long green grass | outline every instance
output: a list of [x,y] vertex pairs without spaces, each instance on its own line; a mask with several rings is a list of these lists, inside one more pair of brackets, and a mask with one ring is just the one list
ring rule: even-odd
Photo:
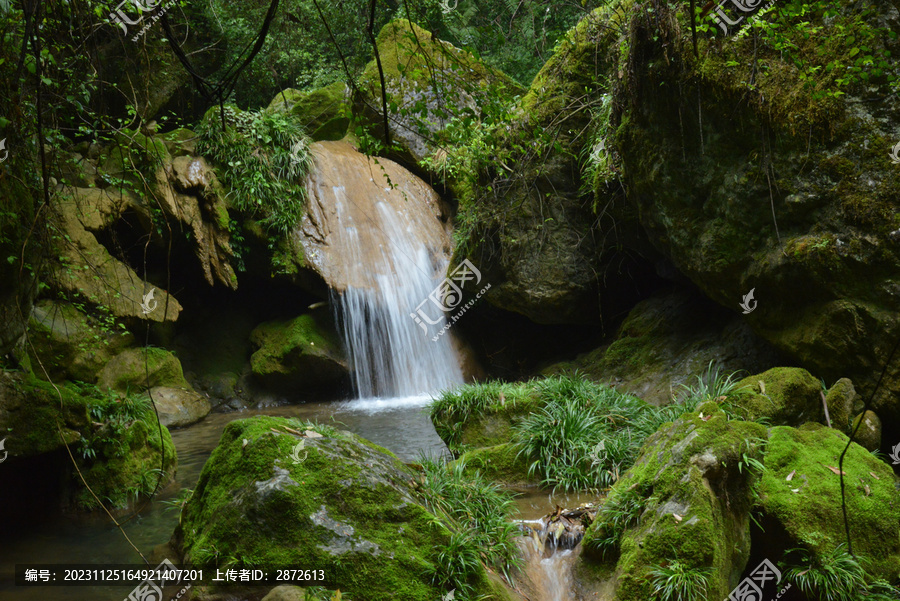
[[657,565],[651,570],[652,580],[654,587],[654,601],[706,601],[710,577],[712,572],[711,568],[703,568],[691,567],[681,561],[673,559],[667,561],[662,565]]
[[452,451],[461,450],[459,444],[462,432],[470,418],[482,415],[487,412],[511,409],[519,403],[533,395],[533,383],[516,384],[490,381],[483,383],[476,383],[443,392],[429,407],[431,418],[439,435]]
[[442,526],[452,532],[448,544],[437,549],[432,576],[433,583],[448,591],[456,589],[456,598],[462,600],[471,598],[474,593],[474,578],[481,560],[501,573],[509,580],[521,561],[516,544],[519,528],[509,520],[513,507],[513,494],[486,480],[478,471],[467,470],[463,461],[450,462],[422,457],[420,463],[424,472],[424,480],[420,488],[426,505],[438,518]]
[[842,544],[829,551],[817,554],[804,549],[793,549],[787,552],[787,556],[796,558],[792,561],[788,560],[788,568],[785,572],[786,579],[795,584],[807,598],[823,601],[887,601],[900,599],[900,592],[883,581],[875,580],[870,582],[865,567],[867,563],[865,558],[852,556]]

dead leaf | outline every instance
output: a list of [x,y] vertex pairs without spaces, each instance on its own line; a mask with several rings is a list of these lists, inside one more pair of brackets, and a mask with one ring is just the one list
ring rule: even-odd
[[683,519],[683,517],[677,514],[672,513],[673,516],[676,521],[677,522],[681,522]]
[[843,472],[837,468],[832,466],[824,466],[826,467],[830,470],[837,475],[847,475],[846,472]]
[[308,438],[320,438],[324,436],[319,433],[311,430],[305,430],[303,434],[305,436]]
[[703,416],[702,413],[700,416],[703,421],[708,421],[710,418],[711,420],[712,415]]
[[878,480],[880,480],[880,476],[879,478],[874,472],[869,472],[872,477]]
[[869,486],[868,485],[864,485],[865,495],[866,497],[871,496],[871,491]]
[[765,384],[764,381],[760,380],[758,382],[760,390],[762,394],[766,394]]
[[799,493],[800,489],[792,489],[790,490],[794,493]]
[[794,470],[786,477],[786,481],[791,481],[793,478],[796,472],[796,470]]
[[504,405],[505,403],[505,396],[503,392],[500,392],[499,397],[499,401],[501,405]]

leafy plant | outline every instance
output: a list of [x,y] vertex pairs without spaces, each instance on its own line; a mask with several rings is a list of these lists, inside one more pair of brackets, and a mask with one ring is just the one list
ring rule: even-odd
[[198,151],[210,157],[223,168],[220,172],[224,181],[231,189],[231,197],[236,207],[251,216],[259,216],[263,225],[282,234],[289,232],[296,226],[302,216],[305,205],[306,191],[302,181],[311,167],[312,159],[309,149],[309,140],[301,124],[293,116],[263,111],[243,111],[227,105],[221,114],[216,106],[209,110],[198,127]]
[[709,578],[712,572],[711,568],[704,568],[690,567],[686,564],[676,559],[669,559],[662,565],[654,566],[651,572],[654,589],[654,599],[661,601],[705,601],[707,597]]
[[747,389],[738,385],[737,371],[724,376],[714,364],[714,360],[709,363],[705,374],[695,376],[696,383],[689,385],[681,384],[682,394],[681,399],[677,402],[687,411],[693,411],[701,404],[708,401],[716,401],[721,409],[728,415],[729,419],[742,419],[736,408],[728,402],[728,397]]
[[864,568],[858,560],[848,553],[843,544],[827,552],[816,554],[802,548],[789,550],[787,554],[796,553],[799,557],[799,565],[794,565],[785,571],[785,577],[792,582],[809,598],[814,598],[823,601],[855,601],[859,599],[862,592],[869,590],[865,578],[866,574]]
[[425,475],[420,489],[427,507],[438,517],[439,526],[452,532],[448,543],[437,550],[433,582],[449,590],[455,588],[458,594],[467,595],[472,589],[470,579],[482,560],[496,569],[509,579],[512,571],[520,562],[516,541],[517,526],[507,520],[513,506],[512,494],[485,479],[478,471],[467,470],[464,461],[449,463],[424,457],[419,460]]

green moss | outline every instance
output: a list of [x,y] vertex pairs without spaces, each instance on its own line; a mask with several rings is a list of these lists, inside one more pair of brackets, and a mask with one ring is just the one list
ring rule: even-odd
[[614,565],[619,576],[615,600],[645,601],[654,595],[650,572],[654,565],[662,565],[669,559],[677,559],[690,567],[713,569],[707,598],[723,598],[729,594],[731,579],[737,578],[749,554],[749,492],[756,478],[746,464],[746,457],[761,460],[766,430],[760,424],[727,420],[726,414],[719,411],[702,420],[697,413],[687,414],[673,424],[663,427],[647,440],[636,463],[615,485],[586,533],[583,543],[588,559]]
[[821,398],[821,385],[809,372],[800,368],[779,367],[771,369],[761,374],[750,376],[738,382],[738,390],[727,399],[734,412],[749,421],[765,421],[774,425],[785,425],[798,426],[809,421],[824,421],[824,409]]
[[340,343],[328,319],[319,314],[306,314],[287,321],[273,321],[260,324],[251,334],[251,341],[260,348],[251,356],[251,366],[253,373],[269,387],[286,388],[336,381],[344,377],[347,372]]
[[467,471],[471,470],[480,472],[485,478],[510,486],[515,485],[533,485],[540,484],[539,478],[529,477],[528,470],[528,463],[524,457],[518,455],[518,449],[511,443],[504,443],[495,446],[473,449],[462,454],[458,461],[465,463]]
[[[847,435],[817,424],[808,424],[799,430],[786,427],[771,428],[765,463],[766,468],[761,485],[761,502],[765,513],[777,519],[793,542],[817,553],[824,553],[845,542],[841,504],[840,478],[831,468],[837,469],[839,457],[847,443]],[[896,503],[898,481],[891,468],[853,442],[844,460],[846,503],[854,551],[871,559],[870,573],[890,581],[900,572],[900,504]]]
[[100,373],[99,384],[101,388],[108,388],[121,392],[140,392],[156,386],[164,386],[191,389],[183,374],[181,363],[169,350],[153,347],[127,349],[109,361]]
[[268,111],[286,111],[297,118],[310,134],[311,140],[340,140],[346,135],[350,120],[351,109],[348,99],[347,85],[342,82],[335,82],[325,87],[309,92],[302,92],[292,89],[287,89],[280,93],[269,103]]
[[[79,389],[66,383],[54,384],[41,380],[29,374],[17,374],[0,383],[0,405],[3,409],[0,413],[0,431],[4,436],[9,435],[5,448],[14,456],[28,457],[55,451],[65,444],[71,444],[81,439],[81,432],[87,432],[91,424],[88,413],[89,399],[82,396]],[[3,372],[4,376],[10,372]]]
[[[350,433],[317,427],[324,437],[304,439],[303,462],[295,463],[290,457],[299,440],[286,429],[302,431],[310,426],[297,420],[267,417],[258,417],[229,423],[205,467],[196,488],[183,513],[178,535],[183,544],[186,560],[197,566],[249,566],[267,569],[291,566],[314,566],[325,571],[326,586],[348,592],[353,597],[374,601],[389,600],[432,601],[444,594],[432,585],[429,575],[435,569],[433,550],[447,543],[450,534],[416,499],[411,484],[415,482],[416,472]],[[478,592],[487,593],[488,582],[482,569]]]

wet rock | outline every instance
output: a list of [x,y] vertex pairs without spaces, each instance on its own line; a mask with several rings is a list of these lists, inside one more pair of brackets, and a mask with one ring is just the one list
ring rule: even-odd
[[135,341],[130,333],[115,332],[103,327],[69,303],[42,300],[35,305],[29,324],[29,343],[26,347],[34,372],[40,377],[48,376],[51,380],[68,379],[91,383],[95,383],[102,368],[111,358]]
[[[433,585],[429,574],[437,561],[436,549],[449,540],[450,532],[434,524],[435,517],[421,504],[415,488],[418,474],[389,452],[353,434],[290,419],[257,417],[232,422],[226,426],[219,444],[207,461],[193,495],[186,505],[173,541],[183,552],[184,560],[198,567],[210,567],[215,560],[205,549],[217,548],[221,556],[244,557],[259,569],[308,566],[324,571],[325,586],[347,592],[352,598],[373,601],[434,601],[444,594]],[[487,593],[487,576],[483,571],[475,588]],[[320,437],[304,436],[305,429],[319,432]]]
[[180,362],[172,353],[164,349],[150,347],[129,349],[112,358],[102,369],[99,376],[99,386],[104,389],[108,388],[122,392],[140,392],[152,387],[163,386],[179,388],[190,390],[190,386],[185,379]]
[[855,412],[859,412],[862,408],[862,400],[856,392],[851,380],[847,378],[840,378],[828,391],[826,395],[826,402],[828,406],[830,416],[833,427],[849,435],[850,425],[850,416]]
[[853,420],[851,430],[856,428],[857,424],[861,422],[854,438],[855,441],[864,448],[870,451],[876,451],[881,448],[882,428],[881,420],[875,412],[870,410],[858,415]]
[[261,324],[251,334],[251,341],[259,348],[251,357],[251,366],[254,375],[265,388],[288,392],[295,392],[335,385],[348,378],[349,374],[346,361],[338,339],[327,320],[308,314],[286,321],[274,321]]
[[158,386],[150,389],[149,394],[156,406],[160,421],[166,427],[183,427],[196,423],[208,415],[211,409],[210,403],[206,396],[193,391],[180,388],[164,386]]
[[706,376],[711,363],[722,376],[742,370],[753,374],[779,364],[779,353],[768,343],[753,333],[744,320],[703,297],[695,291],[675,290],[652,297],[637,304],[629,313],[612,342],[567,362],[559,363],[544,369],[541,375],[549,375],[578,372],[597,382],[616,382],[616,389],[633,394],[654,405],[666,404],[682,393],[681,385],[693,385],[696,376]]

